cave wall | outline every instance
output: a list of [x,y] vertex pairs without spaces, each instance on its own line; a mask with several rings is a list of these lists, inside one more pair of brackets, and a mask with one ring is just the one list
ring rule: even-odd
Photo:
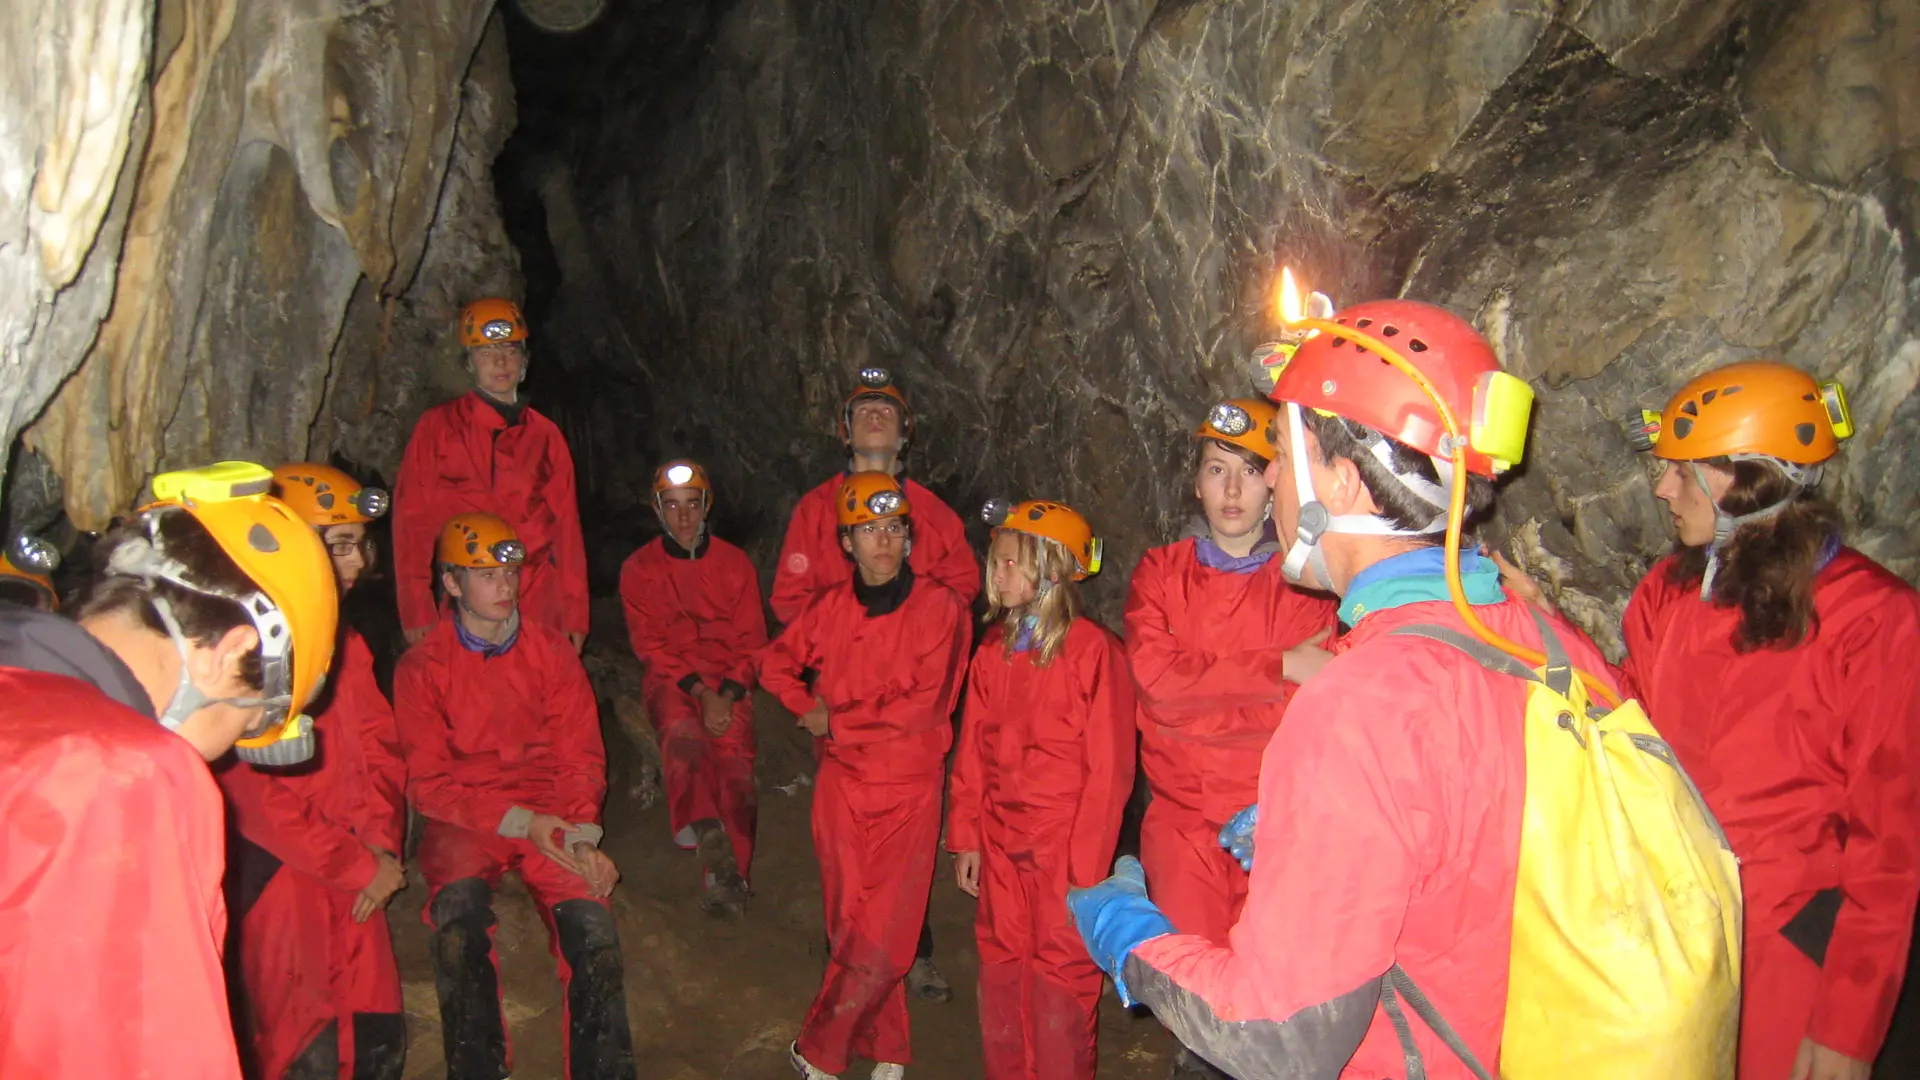
[[1614,423],[1630,406],[1656,406],[1689,373],[1732,359],[1769,354],[1848,381],[1861,431],[1830,480],[1865,549],[1910,578],[1920,573],[1920,540],[1909,535],[1920,488],[1896,463],[1920,444],[1914,230],[1920,196],[1920,17],[1913,5],[1856,0],[1531,0],[1247,0],[738,0],[717,14],[683,19],[679,50],[648,64],[582,50],[568,62],[600,88],[589,104],[521,97],[527,122],[577,131],[550,147],[543,184],[568,193],[572,219],[546,231],[591,280],[554,298],[545,347],[646,372],[645,430],[587,434],[708,458],[756,544],[771,545],[789,502],[840,463],[833,415],[855,369],[870,362],[895,368],[922,419],[911,467],[966,514],[990,493],[1060,497],[1089,512],[1115,556],[1093,595],[1110,615],[1141,549],[1170,539],[1189,510],[1186,436],[1209,398],[1253,389],[1248,350],[1271,335],[1269,289],[1282,261],[1342,302],[1400,293],[1444,303],[1474,319],[1540,394],[1528,467],[1509,486],[1496,531],[1606,640],[1628,588],[1670,540],[1643,470]]
[[516,265],[493,203],[489,165],[515,122],[503,30],[488,0],[19,0],[0,14],[10,41],[35,43],[0,64],[0,243],[0,320],[0,365],[24,377],[0,380],[0,454],[24,431],[30,459],[10,470],[9,527],[37,527],[61,504],[76,526],[96,529],[127,507],[152,472],[229,456],[275,462],[336,454],[391,476],[413,417],[460,381],[448,331],[460,303],[478,290],[513,291]]

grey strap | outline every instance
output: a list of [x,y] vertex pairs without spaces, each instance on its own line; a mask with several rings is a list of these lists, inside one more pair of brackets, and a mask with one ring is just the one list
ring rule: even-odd
[[1410,1027],[1398,1005],[1398,998],[1403,998],[1418,1016],[1469,1069],[1480,1080],[1494,1080],[1459,1035],[1440,1014],[1403,968],[1396,963],[1382,977],[1382,999],[1401,1043],[1406,1060],[1407,1080],[1426,1080],[1426,1069],[1413,1039]]
[[1564,697],[1571,697],[1572,683],[1572,667],[1563,645],[1540,611],[1528,605],[1528,609],[1541,637],[1542,649],[1546,657],[1545,684],[1556,693]]
[[1442,643],[1463,652],[1486,669],[1532,682],[1542,682],[1541,677],[1513,656],[1482,641],[1452,628],[1436,624],[1416,624],[1393,629],[1388,636],[1406,636],[1423,638]]

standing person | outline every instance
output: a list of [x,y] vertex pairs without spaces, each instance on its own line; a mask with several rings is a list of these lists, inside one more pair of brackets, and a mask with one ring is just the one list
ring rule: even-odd
[[658,467],[653,478],[653,506],[667,533],[635,551],[623,564],[619,585],[632,647],[645,668],[642,695],[660,741],[673,839],[682,848],[697,850],[706,874],[702,905],[708,912],[738,912],[751,893],[748,883],[757,812],[754,778],[755,737],[751,695],[755,654],[768,643],[757,572],[740,548],[710,535],[706,526],[713,490],[705,470],[692,461],[675,460]]
[[[821,987],[790,1050],[791,1063],[806,1080],[833,1080],[856,1055],[875,1062],[872,1080],[900,1080],[911,1057],[903,977],[912,963],[915,938],[924,922],[939,839],[944,762],[954,734],[951,721],[969,645],[969,608],[953,591],[918,577],[906,559],[914,541],[911,500],[898,482],[886,473],[862,472],[847,477],[835,499],[843,550],[853,557],[858,572],[841,587],[821,595],[792,621],[762,655],[761,681],[815,738],[820,761],[814,792],[811,826],[821,869],[830,952]],[[802,673],[818,672],[810,686]]]
[[58,611],[60,601],[50,575],[59,567],[61,560],[59,550],[49,542],[28,534],[19,534],[0,556],[0,600],[47,612]]
[[1842,517],[1816,489],[1825,464],[1851,429],[1841,391],[1783,363],[1749,361],[1716,369],[1682,386],[1660,416],[1650,448],[1666,465],[1653,491],[1671,510],[1679,546],[1638,585],[1626,610],[1624,675],[1723,826],[1739,862],[1746,903],[1739,1080],[1865,1080],[1883,1041],[1903,979],[1920,879],[1920,818],[1912,760],[1920,750],[1920,601],[1912,588],[1842,541]]
[[474,383],[473,391],[425,411],[411,435],[396,481],[393,528],[396,587],[403,631],[410,646],[423,640],[438,614],[431,588],[435,579],[434,546],[442,524],[466,511],[492,513],[507,521],[525,548],[523,615],[566,636],[578,654],[589,628],[585,555],[577,507],[574,465],[564,436],[553,422],[520,400],[519,387],[528,369],[527,325],[517,306],[505,299],[487,298],[471,302],[462,312],[458,331]]
[[[933,493],[907,476],[901,458],[914,433],[915,418],[904,396],[883,368],[864,368],[858,373],[859,384],[843,403],[839,434],[851,458],[847,471],[827,480],[800,499],[792,511],[769,601],[776,620],[789,623],[820,593],[842,589],[850,576],[835,502],[843,482],[853,472],[876,471],[896,478],[915,509],[912,563],[921,578],[946,586],[969,608],[980,593],[980,572],[960,518]],[[914,963],[906,976],[910,988],[923,999],[943,1002],[951,999],[951,988],[934,963],[930,922],[922,927]]]
[[508,524],[491,514],[469,513],[446,522],[435,553],[451,613],[399,661],[395,683],[395,710],[405,749],[409,796],[423,818],[418,859],[431,894],[422,917],[433,930],[432,952],[449,1080],[501,1080],[510,1066],[493,945],[493,890],[508,870],[520,876],[549,930],[563,988],[568,1077],[572,1080],[632,1080],[635,1070],[618,931],[607,901],[620,873],[599,847],[606,773],[596,702],[573,646],[555,630],[520,618],[517,586],[526,551]]
[[[241,980],[253,1071],[271,1080],[350,1076],[357,1080],[398,1080],[404,1059],[405,1033],[399,977],[384,907],[406,880],[401,861],[405,775],[392,708],[375,683],[371,653],[357,631],[343,626],[337,661],[314,726],[319,745],[317,766],[296,772],[263,769],[233,761],[216,773],[239,833],[229,847],[229,888]],[[342,599],[369,565],[368,523],[387,511],[387,494],[324,464],[294,464],[274,470],[274,494],[314,529],[329,553]]]
[[1105,978],[1079,938],[1062,898],[1069,888],[1093,886],[1106,876],[1133,781],[1134,690],[1119,639],[1082,615],[1077,584],[1099,569],[1100,547],[1084,517],[1057,502],[1027,502],[1011,508],[991,503],[986,514],[993,530],[986,570],[989,619],[996,623],[970,665],[964,720],[950,784],[947,839],[960,889],[980,899],[975,924],[980,965],[979,994],[985,1080],[1091,1080],[1095,1072],[1098,1001]]
[[[1153,885],[1153,899],[1181,930],[1223,944],[1246,898],[1248,877],[1218,843],[1220,830],[1234,813],[1255,800],[1260,758],[1296,690],[1325,664],[1328,654],[1320,648],[1337,620],[1331,598],[1294,587],[1281,572],[1278,541],[1269,519],[1272,492],[1263,474],[1274,457],[1275,406],[1259,399],[1243,398],[1216,403],[1194,435],[1198,450],[1194,489],[1202,511],[1181,541],[1146,552],[1132,575],[1125,617],[1127,655],[1141,703],[1141,762],[1151,797],[1141,827],[1141,860]],[[1175,1073],[1206,1071],[1184,1053]]]
[[7,907],[0,938],[0,1076],[66,1080],[155,1075],[235,1080],[240,1076],[221,962],[227,917],[222,892],[224,809],[206,765],[239,745],[242,758],[291,762],[312,749],[302,709],[332,660],[337,606],[324,547],[303,521],[267,494],[272,474],[256,464],[229,462],[154,478],[155,501],[99,541],[97,574],[76,606],[77,623],[22,607],[0,607],[0,893]]

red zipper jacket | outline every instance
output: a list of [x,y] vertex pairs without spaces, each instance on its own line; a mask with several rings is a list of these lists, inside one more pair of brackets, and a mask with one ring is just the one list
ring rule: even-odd
[[[838,588],[850,579],[855,569],[840,545],[834,500],[846,474],[838,474],[801,497],[793,508],[768,603],[779,622],[791,622],[817,595]],[[913,521],[913,548],[908,558],[920,581],[940,584],[956,594],[964,607],[970,607],[981,590],[980,564],[968,544],[962,520],[933,493],[910,478],[903,479]]]
[[636,550],[621,567],[620,586],[632,648],[646,667],[645,677],[651,685],[673,685],[689,693],[699,684],[717,692],[731,689],[738,701],[752,688],[755,657],[768,641],[756,570],[741,549],[719,538],[703,537],[697,557],[692,557],[668,538],[660,537]]

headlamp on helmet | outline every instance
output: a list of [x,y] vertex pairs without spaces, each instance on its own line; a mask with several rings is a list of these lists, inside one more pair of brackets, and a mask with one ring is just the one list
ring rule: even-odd
[[364,486],[360,491],[350,498],[349,502],[363,515],[369,518],[378,518],[387,513],[391,506],[391,499],[389,493],[382,489]]
[[1253,429],[1254,423],[1247,410],[1231,402],[1222,402],[1215,405],[1209,413],[1207,420],[1208,427],[1224,436],[1233,437],[1243,436]]
[[525,562],[526,551],[523,543],[517,539],[499,541],[491,545],[487,549],[495,561],[503,565],[515,565]]
[[860,387],[871,390],[881,390],[892,386],[892,381],[890,373],[887,369],[878,367],[865,367],[859,370],[857,377]]
[[515,329],[515,325],[512,321],[504,319],[495,319],[485,322],[479,329],[479,336],[487,342],[503,342],[512,340]]
[[899,491],[883,490],[869,494],[865,504],[868,511],[876,517],[887,517],[899,514],[905,500]]
[[669,484],[675,487],[687,486],[691,483],[695,475],[694,469],[689,465],[682,463],[669,466],[665,472],[665,478]]
[[7,551],[7,558],[16,568],[31,574],[50,575],[59,568],[61,557],[58,548],[50,542],[42,538],[23,533],[15,537]]
[[1012,500],[1002,497],[994,497],[984,503],[980,512],[981,519],[990,529],[1000,527],[1006,522],[1014,507]]

